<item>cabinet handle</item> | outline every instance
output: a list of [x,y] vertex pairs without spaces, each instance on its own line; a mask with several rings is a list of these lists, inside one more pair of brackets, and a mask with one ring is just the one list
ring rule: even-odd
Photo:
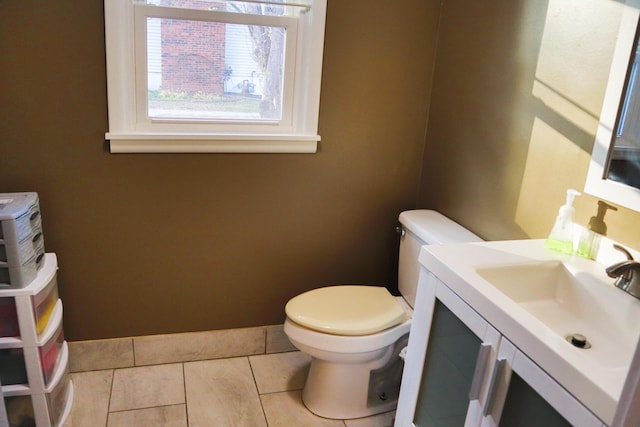
[[471,385],[469,393],[469,400],[471,401],[478,400],[480,396],[481,387],[484,374],[486,370],[487,362],[490,355],[491,349],[491,344],[481,343],[478,353],[475,368]]
[[487,416],[491,411],[493,407],[495,398],[496,390],[496,386],[499,378],[501,377],[503,372],[506,365],[507,359],[502,358],[496,360],[492,374],[487,395],[487,398],[483,410],[483,416]]

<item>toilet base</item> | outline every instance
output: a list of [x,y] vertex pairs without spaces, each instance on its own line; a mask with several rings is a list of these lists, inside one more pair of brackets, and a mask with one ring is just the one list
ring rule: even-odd
[[332,419],[349,419],[365,417],[394,410],[397,406],[403,363],[398,355],[401,349],[407,345],[408,334],[400,338],[394,345],[388,346],[383,356],[371,362],[363,364],[329,362],[313,358],[303,392],[302,397],[303,402],[310,411],[319,416]]

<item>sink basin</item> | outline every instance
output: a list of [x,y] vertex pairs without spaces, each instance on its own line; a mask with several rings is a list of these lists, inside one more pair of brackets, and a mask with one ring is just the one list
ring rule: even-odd
[[476,273],[555,334],[564,339],[572,335],[579,334],[585,337],[588,343],[583,349],[572,344],[567,340],[561,341],[559,345],[573,346],[585,356],[611,368],[624,368],[629,366],[638,337],[637,326],[640,320],[633,313],[637,312],[627,308],[633,298],[601,279],[583,271],[570,271],[562,261],[550,260],[486,267],[476,267]]

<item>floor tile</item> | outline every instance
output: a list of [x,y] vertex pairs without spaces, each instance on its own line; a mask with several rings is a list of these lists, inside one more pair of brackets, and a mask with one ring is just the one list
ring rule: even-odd
[[142,409],[117,412],[110,412],[107,427],[188,427],[186,413],[186,405],[173,405],[171,406],[164,406]]
[[263,427],[267,426],[247,356],[242,358],[237,358],[184,363],[188,418],[190,427]]
[[288,391],[290,392],[273,393],[260,396],[267,419],[269,427],[291,427],[295,426],[314,427],[345,427],[344,421],[338,420],[332,420],[319,417],[310,412],[304,406],[301,399],[301,391]]
[[391,411],[393,412],[389,412],[365,418],[356,419],[350,420],[346,420],[345,423],[347,427],[392,427],[395,419],[395,411]]
[[100,427],[106,425],[113,374],[113,370],[105,370],[103,371],[98,371],[77,373],[71,374],[74,388],[74,400],[70,414],[63,427],[80,427],[93,426]]
[[289,352],[287,353],[282,353],[253,356],[249,357],[258,390],[260,394],[284,391],[298,390],[303,388],[309,368],[311,357],[305,353],[299,352]]
[[265,328],[261,327],[245,328],[175,334],[134,337],[135,362],[137,366],[167,363],[183,362],[243,356],[264,353],[265,349]]
[[128,368],[115,370],[110,406],[110,411],[116,411],[147,408],[155,406],[165,406],[185,403],[183,371],[182,364],[163,365]]
[[133,338],[118,338],[112,339],[68,342],[70,355],[69,364],[70,372],[75,372],[110,369],[129,367],[134,366],[133,349]]
[[[74,383],[74,402],[71,413],[63,427],[302,427],[392,427],[395,412],[355,420],[335,420],[318,417],[306,409],[300,398],[311,360],[310,356],[293,349],[280,324],[255,328],[83,342],[74,342],[69,364],[76,370],[71,376]],[[132,367],[135,348],[136,363],[144,365]],[[98,370],[102,366],[122,368]],[[173,361],[162,366],[158,362],[167,360]],[[243,357],[224,358],[239,353]],[[200,360],[211,357],[216,360]]]

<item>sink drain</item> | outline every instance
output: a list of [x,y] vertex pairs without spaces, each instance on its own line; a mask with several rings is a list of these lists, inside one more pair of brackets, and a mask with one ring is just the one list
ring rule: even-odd
[[584,349],[588,349],[591,348],[591,344],[587,341],[587,339],[584,335],[575,333],[577,334],[570,334],[566,336],[566,340],[574,346],[578,348]]

